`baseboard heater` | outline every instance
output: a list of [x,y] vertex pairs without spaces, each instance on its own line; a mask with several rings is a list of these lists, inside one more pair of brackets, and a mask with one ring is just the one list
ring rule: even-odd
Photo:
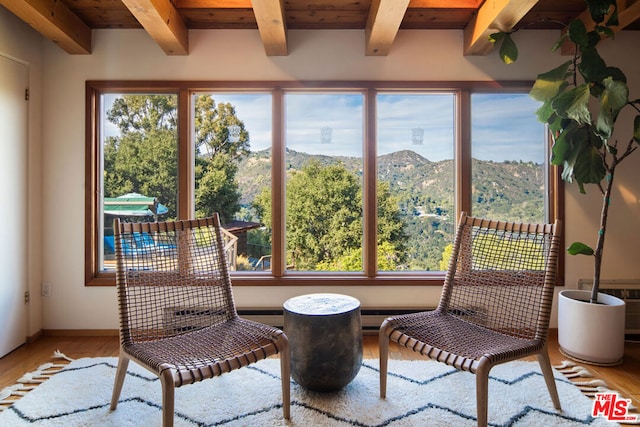
[[[368,332],[370,333],[377,332],[384,319],[393,315],[406,314],[418,311],[417,309],[361,309],[362,326],[363,332]],[[277,327],[282,328],[284,321],[282,309],[238,309],[238,314],[244,318]]]
[[[600,292],[615,296],[625,301],[625,334],[634,335],[640,334],[640,279],[613,279],[603,280],[601,279],[599,288]],[[582,290],[591,290],[593,281],[590,279],[579,279],[578,284],[578,288]]]

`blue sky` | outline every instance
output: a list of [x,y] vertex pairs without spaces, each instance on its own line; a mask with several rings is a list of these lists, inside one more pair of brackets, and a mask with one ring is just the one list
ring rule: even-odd
[[[414,150],[429,160],[436,161],[453,158],[454,98],[452,94],[379,94],[377,107],[378,121],[378,155],[406,149]],[[285,95],[287,146],[293,150],[314,154],[361,156],[363,135],[362,117],[364,97],[360,94],[320,94],[297,93]],[[543,162],[544,126],[538,122],[534,114],[539,105],[526,94],[474,94],[472,98],[473,134],[473,153],[475,158],[497,161],[515,160]],[[229,94],[219,93],[214,95],[215,102],[229,102],[236,106],[236,112],[249,131],[252,150],[261,150],[269,147],[271,142],[271,106],[270,95]],[[321,143],[321,127],[331,127],[331,144]],[[416,145],[412,140],[413,129],[421,129],[424,136],[421,145]]]
[[[286,119],[285,123],[287,148],[311,154],[342,155],[358,157],[362,156],[364,96],[360,93],[289,93],[285,95]],[[407,149],[415,151],[432,162],[453,158],[454,124],[454,95],[447,94],[383,93],[378,95],[377,107],[378,123],[378,155]],[[536,120],[534,113],[539,105],[526,94],[473,94],[472,99],[472,121],[473,157],[483,160],[503,161],[507,160],[543,162],[544,126]],[[215,103],[228,102],[235,106],[237,114],[249,132],[251,149],[255,151],[269,148],[271,143],[271,96],[267,94],[213,93]],[[331,143],[322,143],[321,128],[331,128]],[[422,144],[416,143],[413,136],[415,132],[423,134]],[[113,126],[106,122],[106,134],[113,134]],[[108,109],[109,100],[106,96],[105,105]]]

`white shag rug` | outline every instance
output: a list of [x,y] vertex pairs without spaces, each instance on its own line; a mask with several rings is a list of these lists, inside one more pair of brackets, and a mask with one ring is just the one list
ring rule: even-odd
[[[286,426],[290,427],[349,426],[371,427],[428,426],[476,426],[475,376],[432,361],[389,361],[387,399],[379,398],[379,360],[365,360],[356,378],[340,392],[320,393],[303,390],[292,380],[291,399],[291,421],[285,421],[282,417],[279,359],[268,359],[219,377],[176,389],[175,426]],[[0,413],[0,426],[65,426],[144,426],[161,426],[161,386],[158,379],[134,363],[130,363],[117,409],[110,412],[109,407],[117,358],[83,358],[72,362]],[[513,362],[492,368],[489,386],[489,424],[493,426],[615,426],[601,417],[591,418],[592,401],[560,373],[554,370],[563,411],[554,410],[537,362]]]

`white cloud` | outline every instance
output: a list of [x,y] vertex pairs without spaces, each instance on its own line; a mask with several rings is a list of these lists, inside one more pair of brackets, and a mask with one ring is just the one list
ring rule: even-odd
[[[363,110],[364,96],[359,93],[321,94],[291,93],[285,95],[285,136],[287,148],[312,154],[336,155],[362,157],[364,132],[364,123]],[[330,133],[330,143],[323,143],[322,128],[328,128]]]
[[533,161],[537,163],[544,163],[544,148],[545,126],[536,119],[535,112],[540,104],[531,99],[527,94],[508,95],[484,94],[472,95],[472,139],[473,157],[477,159],[499,161],[512,160]]

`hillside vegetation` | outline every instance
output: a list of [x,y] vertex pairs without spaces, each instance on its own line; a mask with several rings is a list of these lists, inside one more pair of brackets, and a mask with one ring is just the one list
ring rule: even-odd
[[[445,247],[452,241],[454,218],[454,160],[431,161],[410,150],[404,150],[378,157],[378,179],[389,183],[392,195],[398,198],[406,239],[407,257],[403,269],[437,270]],[[529,222],[539,222],[543,220],[544,206],[544,172],[543,165],[527,162],[502,162],[482,161],[474,159],[472,165],[472,207],[474,216],[489,217],[496,219]],[[270,149],[257,152],[253,152],[239,163],[237,177],[242,205],[248,207],[262,190],[270,187],[271,173]],[[361,178],[363,173],[361,159],[352,157],[311,155],[287,149],[286,156],[286,173],[299,170],[313,160],[322,165],[343,164],[345,168]]]

